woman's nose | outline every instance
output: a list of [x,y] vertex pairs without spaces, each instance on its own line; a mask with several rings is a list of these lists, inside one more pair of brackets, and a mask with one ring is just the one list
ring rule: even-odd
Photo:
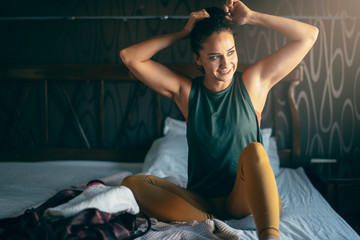
[[226,67],[228,65],[228,61],[227,56],[223,56],[225,55],[221,56],[221,62],[220,62],[222,67]]

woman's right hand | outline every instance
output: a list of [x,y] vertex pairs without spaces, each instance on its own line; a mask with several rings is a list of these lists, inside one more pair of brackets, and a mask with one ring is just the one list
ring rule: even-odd
[[224,6],[224,10],[227,14],[227,12],[231,13],[231,17],[227,15],[227,19],[239,25],[243,25],[248,23],[248,20],[251,16],[253,12],[253,11],[248,8],[245,4],[238,0],[227,0],[225,5]]
[[187,23],[184,28],[183,31],[188,35],[190,34],[194,27],[196,23],[206,18],[209,18],[210,16],[205,9],[204,9],[194,12],[191,13]]

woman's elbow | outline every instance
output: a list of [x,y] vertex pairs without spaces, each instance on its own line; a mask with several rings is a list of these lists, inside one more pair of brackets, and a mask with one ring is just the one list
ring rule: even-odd
[[312,27],[308,29],[306,37],[303,40],[303,41],[305,45],[306,46],[310,48],[314,45],[318,37],[319,31],[320,30],[316,27],[314,26],[310,26]]
[[128,51],[125,47],[125,49],[122,49],[120,52],[120,56],[124,64],[127,65],[129,64],[129,60],[130,60]]
[[317,39],[319,34],[319,29],[315,26],[313,26],[313,30],[311,36],[310,36],[312,41],[315,42],[316,42]]

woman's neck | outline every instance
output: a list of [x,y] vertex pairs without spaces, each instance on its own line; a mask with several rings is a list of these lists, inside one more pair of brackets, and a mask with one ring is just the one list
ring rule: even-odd
[[205,75],[203,83],[206,88],[212,92],[216,93],[224,90],[230,85],[232,81],[228,81],[224,82],[217,79],[210,78]]

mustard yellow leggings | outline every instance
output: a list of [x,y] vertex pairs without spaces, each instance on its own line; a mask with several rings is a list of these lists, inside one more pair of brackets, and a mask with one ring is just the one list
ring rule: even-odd
[[216,198],[205,198],[194,192],[178,186],[158,177],[146,175],[133,175],[124,179],[122,185],[129,187],[133,192],[142,212],[151,217],[157,218],[162,221],[189,221],[196,220],[200,222],[210,218],[227,219],[238,219],[253,214],[257,229],[257,232],[260,239],[271,236],[272,237],[279,238],[279,220],[282,207],[281,200],[278,193],[274,175],[270,166],[268,157],[261,143],[250,143],[242,152],[239,158],[236,180],[234,187],[228,196]]

